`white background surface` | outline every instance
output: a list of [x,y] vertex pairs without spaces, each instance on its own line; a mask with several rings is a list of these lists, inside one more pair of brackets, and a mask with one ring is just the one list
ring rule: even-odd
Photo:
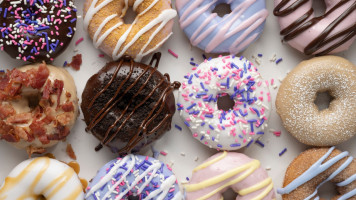
[[[258,53],[264,54],[258,67],[260,72],[265,79],[269,81],[273,78],[277,87],[287,73],[301,61],[308,58],[282,42],[279,33],[279,28],[276,17],[272,15],[273,5],[272,1],[267,0],[267,6],[269,13],[263,34],[259,40],[253,44],[244,52],[240,54],[246,57],[255,63],[251,56],[257,57]],[[281,136],[277,137],[272,133],[267,131],[261,140],[265,145],[264,149],[255,143],[248,148],[238,151],[259,160],[268,171],[274,182],[275,188],[281,187],[285,171],[290,162],[307,147],[288,134],[281,124],[281,120],[276,113],[274,104],[276,94],[278,90],[271,87],[271,93],[273,104],[272,113],[269,120],[269,128],[282,132]],[[184,181],[186,177],[190,177],[192,169],[217,151],[210,149],[194,139],[188,129],[186,129],[177,112],[172,121],[172,130],[168,132],[159,140],[153,144],[154,148],[159,151],[167,151],[167,156],[160,155],[159,159],[171,165],[179,180]],[[80,176],[88,180],[95,176],[96,172],[103,164],[116,157],[106,147],[98,152],[93,151],[98,142],[91,134],[87,134],[84,130],[86,126],[80,115],[66,142],[61,143],[48,150],[60,160],[71,161],[65,152],[67,143],[72,144],[81,168]],[[173,35],[160,50],[163,55],[158,69],[163,73],[169,73],[172,81],[181,81],[183,77],[192,68],[189,64],[191,56],[195,58],[195,62],[199,63],[203,60],[202,56],[204,52],[197,48],[192,47],[178,24],[178,18],[176,16]],[[79,71],[68,69],[75,79],[79,99],[89,77],[95,73],[109,61],[109,57],[99,58],[100,51],[94,48],[92,41],[83,29],[82,19],[78,19],[77,32],[69,47],[62,55],[55,59],[54,65],[61,66],[67,59],[70,63],[72,56],[80,52],[83,56],[83,63]],[[16,149],[4,141],[0,141],[0,182],[2,182],[8,173],[19,163],[28,157],[25,151]],[[11,69],[25,64],[21,61],[14,60],[1,51],[0,56],[0,69]],[[355,137],[337,147],[343,150],[347,150],[356,155]],[[356,63],[356,45],[354,44],[351,49],[339,55]],[[77,0],[76,4],[81,16],[84,0]],[[270,60],[274,55],[284,59],[278,65]],[[178,59],[167,53],[169,48],[179,55]],[[75,47],[75,41],[84,36],[84,41]],[[182,132],[173,127],[175,123],[183,127]],[[285,148],[289,149],[281,158],[279,154]],[[148,147],[142,154],[152,155]],[[282,199],[278,194],[276,199]],[[214,57],[218,55],[206,55]],[[146,63],[150,59],[146,57]],[[177,90],[174,95],[177,97]]]

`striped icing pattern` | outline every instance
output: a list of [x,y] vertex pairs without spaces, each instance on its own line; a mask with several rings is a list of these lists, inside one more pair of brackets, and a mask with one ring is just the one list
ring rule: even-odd
[[[253,42],[258,39],[263,29],[268,13],[265,7],[265,0],[176,0],[176,5],[180,18],[179,22],[181,27],[184,31],[193,46],[196,46],[208,53],[225,53],[236,54],[244,50]],[[224,3],[229,4],[232,12],[220,18],[216,13],[212,13],[213,9],[218,5]]]

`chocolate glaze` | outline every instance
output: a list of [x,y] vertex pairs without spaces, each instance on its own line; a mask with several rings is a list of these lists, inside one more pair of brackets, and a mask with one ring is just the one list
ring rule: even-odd
[[109,146],[114,153],[124,154],[139,151],[139,149],[155,140],[171,128],[171,123],[172,117],[175,111],[175,101],[172,91],[180,86],[179,82],[170,83],[169,74],[162,75],[157,69],[161,55],[158,53],[153,56],[150,65],[156,60],[154,68],[148,65],[134,62],[131,58],[125,57],[116,62],[107,63],[100,71],[89,79],[82,95],[82,102],[81,106],[87,127],[86,130],[91,132],[102,142],[95,150],[100,150],[103,145]]
[[[56,57],[64,51],[72,39],[75,32],[76,22],[77,17],[75,8],[72,0],[68,0],[63,3],[56,0],[50,3],[43,3],[43,1],[33,0],[33,3],[27,2],[25,5],[24,0],[22,0],[14,6],[14,4],[9,4],[14,0],[3,0],[0,5],[0,28],[2,32],[0,35],[1,40],[0,45],[10,56],[14,58],[32,62],[43,62],[41,61],[51,62]],[[47,9],[47,11],[40,12],[36,4]],[[12,6],[11,12],[7,10],[10,6]],[[20,33],[15,33],[12,31],[20,31]],[[53,13],[48,12],[53,8]],[[33,17],[27,17],[30,13]],[[31,25],[34,29],[28,29]],[[47,18],[53,21],[48,22]],[[41,47],[38,51],[37,47]],[[19,46],[20,48],[22,52],[19,51]]]
[[[324,50],[316,54],[317,56],[324,55],[329,53],[338,47],[352,38],[356,35],[356,23],[352,26],[339,32],[336,34],[330,35],[333,30],[349,15],[356,9],[356,2],[354,2],[351,7],[350,7],[329,25],[323,30],[321,34],[305,47],[304,52],[307,55],[312,55],[320,49],[337,39],[342,38],[340,41],[330,46]],[[342,0],[322,16],[316,17],[309,19],[314,12],[313,7],[306,13],[301,17],[290,25],[281,31],[280,34],[284,36],[283,40],[287,41],[291,40],[317,23],[325,17],[331,14],[337,9],[349,1],[350,0]],[[301,6],[311,0],[297,0],[288,7],[285,6],[291,1],[289,0],[283,0],[274,8],[274,15],[280,17],[287,16],[293,12]]]

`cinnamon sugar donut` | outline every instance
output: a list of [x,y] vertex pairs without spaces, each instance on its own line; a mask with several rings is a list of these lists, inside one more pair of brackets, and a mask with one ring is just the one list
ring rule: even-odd
[[[100,49],[115,60],[116,60],[124,55],[128,55],[138,61],[143,57],[151,53],[162,45],[172,34],[173,20],[172,20],[176,15],[176,11],[171,8],[171,0],[86,0],[84,7],[84,25],[93,41],[95,47]],[[128,7],[132,7],[137,15],[132,24],[125,24],[123,18],[127,11]]]
[[51,146],[66,138],[75,122],[78,115],[78,100],[76,94],[76,89],[74,81],[72,77],[65,69],[43,64],[32,64],[0,74],[0,139],[4,140],[19,148],[27,149],[29,154],[44,152],[46,148]]
[[[276,99],[276,106],[277,112],[280,116],[286,129],[301,142],[308,145],[319,146],[330,146],[338,144],[347,140],[356,134],[356,67],[350,62],[344,58],[333,56],[324,56],[301,62],[298,66],[289,73],[283,81],[279,89]],[[319,92],[327,92],[334,98],[327,109],[319,110],[314,101]]]
[[274,10],[274,15],[278,17],[281,30],[280,34],[283,35],[283,40],[299,51],[307,55],[313,55],[311,54],[322,55],[336,53],[347,50],[351,45],[355,39],[356,31],[356,2],[347,0],[324,0],[327,9],[323,15],[316,17],[313,10],[312,5],[313,0],[274,0],[275,7]]
[[356,160],[346,152],[341,152],[333,147],[331,148],[316,148],[310,149],[302,153],[296,158],[292,162],[287,169],[283,185],[284,188],[278,189],[277,192],[282,195],[284,200],[309,199],[319,199],[318,194],[318,189],[325,183],[330,181],[335,184],[338,195],[332,198],[334,200],[347,200],[345,199],[356,200]]

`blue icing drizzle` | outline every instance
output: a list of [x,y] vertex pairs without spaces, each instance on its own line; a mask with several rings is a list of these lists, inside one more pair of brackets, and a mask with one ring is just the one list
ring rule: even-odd
[[[335,147],[331,147],[325,155],[324,155],[315,163],[307,170],[301,175],[290,183],[286,187],[277,189],[278,194],[288,194],[293,191],[300,186],[322,173],[329,168],[342,159],[348,156],[350,154],[347,152],[343,152],[336,156],[332,158],[323,164],[322,164],[331,154]],[[313,194],[309,195],[305,200],[309,200],[314,198],[315,200],[319,200],[319,196],[314,197],[317,195],[317,190],[325,183],[333,179],[340,173],[350,165],[353,160],[353,157],[349,156],[345,162],[326,179],[321,183],[317,186]],[[335,184],[340,187],[345,186],[353,182],[356,178],[356,173],[347,179],[342,182]],[[356,195],[356,188],[338,198],[338,200],[345,200]]]

